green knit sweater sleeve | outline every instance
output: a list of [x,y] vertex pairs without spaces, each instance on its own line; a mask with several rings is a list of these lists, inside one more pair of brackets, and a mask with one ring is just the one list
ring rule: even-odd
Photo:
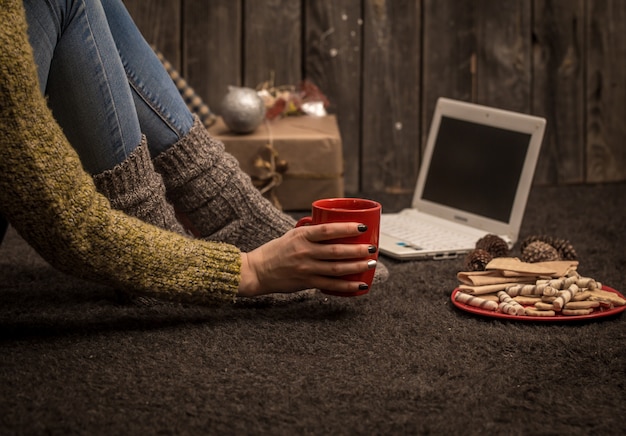
[[78,157],[54,119],[39,90],[35,65],[27,34],[27,26],[21,0],[2,0],[0,11],[0,209],[24,239],[54,266],[70,274],[110,284],[127,290],[168,299],[201,302],[232,300],[236,293],[240,278],[241,259],[239,250],[231,245],[195,240],[159,229],[110,208],[108,200],[97,192],[90,176],[84,172]]

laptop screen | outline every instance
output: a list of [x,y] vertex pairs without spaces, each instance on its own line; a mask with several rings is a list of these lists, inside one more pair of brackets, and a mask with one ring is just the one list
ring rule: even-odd
[[521,174],[532,135],[519,132],[443,116],[440,125],[422,195],[423,199],[505,223],[509,222]]

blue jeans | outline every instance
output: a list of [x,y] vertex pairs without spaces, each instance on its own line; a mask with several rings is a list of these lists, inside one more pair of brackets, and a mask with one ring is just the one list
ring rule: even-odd
[[78,154],[85,169],[93,175],[113,167],[122,162],[140,143],[142,133],[146,135],[150,152],[153,157],[170,147],[192,128],[193,117],[173,82],[152,50],[142,36],[120,0],[24,0],[30,42],[33,48],[42,93],[46,95],[53,114]]

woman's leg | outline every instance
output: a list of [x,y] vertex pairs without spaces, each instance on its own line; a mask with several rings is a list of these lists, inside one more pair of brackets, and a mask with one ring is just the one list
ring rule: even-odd
[[57,120],[80,157],[84,168],[91,173],[98,190],[108,198],[112,207],[163,228],[180,233],[184,232],[165,196],[165,187],[161,176],[155,172],[140,126],[131,90],[102,6],[98,0],[24,0],[30,42],[35,56],[41,89],[48,97],[49,104]]
[[131,86],[142,130],[147,137],[156,170],[163,175],[169,198],[180,213],[184,215],[197,235],[205,238],[231,243],[245,250],[253,249],[272,239],[280,236],[294,226],[294,220],[279,211],[265,199],[251,183],[249,177],[242,172],[235,158],[225,152],[223,144],[211,138],[202,124],[192,116],[174,84],[154,52],[145,41],[120,0],[103,0],[103,6]]
[[102,0],[102,4],[114,40],[129,83],[131,88],[142,132],[146,135],[152,156],[156,156],[170,147],[185,136],[191,130],[193,123],[193,117],[175,85],[159,59],[139,31],[121,0]]
[[[154,53],[140,34],[120,0],[104,0],[101,9],[99,1],[75,0],[68,11],[55,5],[42,12],[46,24],[41,26],[52,49],[48,51],[51,66],[46,89],[51,99],[55,98],[61,124],[66,129],[77,132],[75,139],[70,138],[72,143],[91,144],[99,139],[93,136],[93,130],[84,127],[102,120],[101,110],[116,114],[117,103],[124,102],[120,110],[131,108],[130,119],[139,124],[147,137],[151,154],[156,157],[155,166],[162,175],[170,198],[198,231],[200,236],[234,244],[245,250],[250,250],[284,233],[294,226],[294,220],[275,209],[258,191],[239,167],[235,159],[226,153],[222,144],[212,139],[201,124],[196,123],[171,79]],[[128,182],[126,166],[135,169],[137,165],[123,165],[112,172],[92,167],[91,172],[102,171],[102,177],[95,177],[98,187],[111,199],[133,199],[122,187]],[[72,88],[72,73],[86,75],[87,82],[90,75],[96,75],[98,86],[85,82],[84,87],[93,88],[87,96],[84,89],[70,89],[67,96],[51,90],[60,91],[65,87]],[[130,105],[126,94],[117,102],[107,98],[109,94],[97,92],[114,87],[122,87],[126,84],[135,103]],[[57,51],[53,46],[60,34],[57,46],[63,45],[64,59],[73,66],[69,68],[62,62],[55,71]],[[116,201],[111,201],[119,208],[137,216],[139,208],[137,204],[124,206]],[[81,63],[98,65],[100,58],[106,61],[99,76]],[[80,113],[91,112],[90,116],[74,123],[72,111],[80,107]],[[86,97],[97,103],[84,112],[81,106]],[[106,126],[115,126],[115,117],[104,118]],[[130,154],[125,152],[114,165],[120,166]],[[83,54],[80,44],[86,40],[87,53]],[[62,77],[53,81],[53,73]],[[111,136],[106,132],[97,133],[106,137]],[[92,30],[98,24],[98,33]],[[124,139],[122,134],[114,139]],[[110,162],[104,169],[112,168]],[[102,12],[107,17],[102,21]],[[80,135],[91,135],[90,139]],[[71,42],[62,41],[69,37]]]
[[199,119],[195,116],[195,122],[189,133],[174,145],[154,158],[155,169],[162,174],[169,197],[179,212],[185,216],[195,234],[203,238],[230,243],[245,251],[250,251],[267,242],[282,235],[295,226],[295,220],[277,209],[253,186],[249,176],[243,173],[236,159],[225,151],[222,143],[211,137]]
[[141,131],[131,91],[101,4],[92,0],[24,0],[29,30],[29,39],[33,48],[42,91],[47,95],[50,107],[69,140],[78,153],[86,170],[93,174],[112,168],[124,161],[141,142]]

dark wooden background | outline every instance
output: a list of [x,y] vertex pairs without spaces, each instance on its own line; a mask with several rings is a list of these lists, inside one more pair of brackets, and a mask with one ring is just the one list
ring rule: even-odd
[[564,184],[626,181],[626,0],[150,0],[124,0],[147,40],[158,47],[216,113],[229,85],[255,86],[273,77],[275,85],[296,84],[306,77],[319,86],[332,102],[331,112],[338,116],[344,147],[346,192],[351,193],[381,192],[406,196],[413,191],[422,148],[436,99],[443,96],[545,116],[549,124],[535,178],[535,184]]

